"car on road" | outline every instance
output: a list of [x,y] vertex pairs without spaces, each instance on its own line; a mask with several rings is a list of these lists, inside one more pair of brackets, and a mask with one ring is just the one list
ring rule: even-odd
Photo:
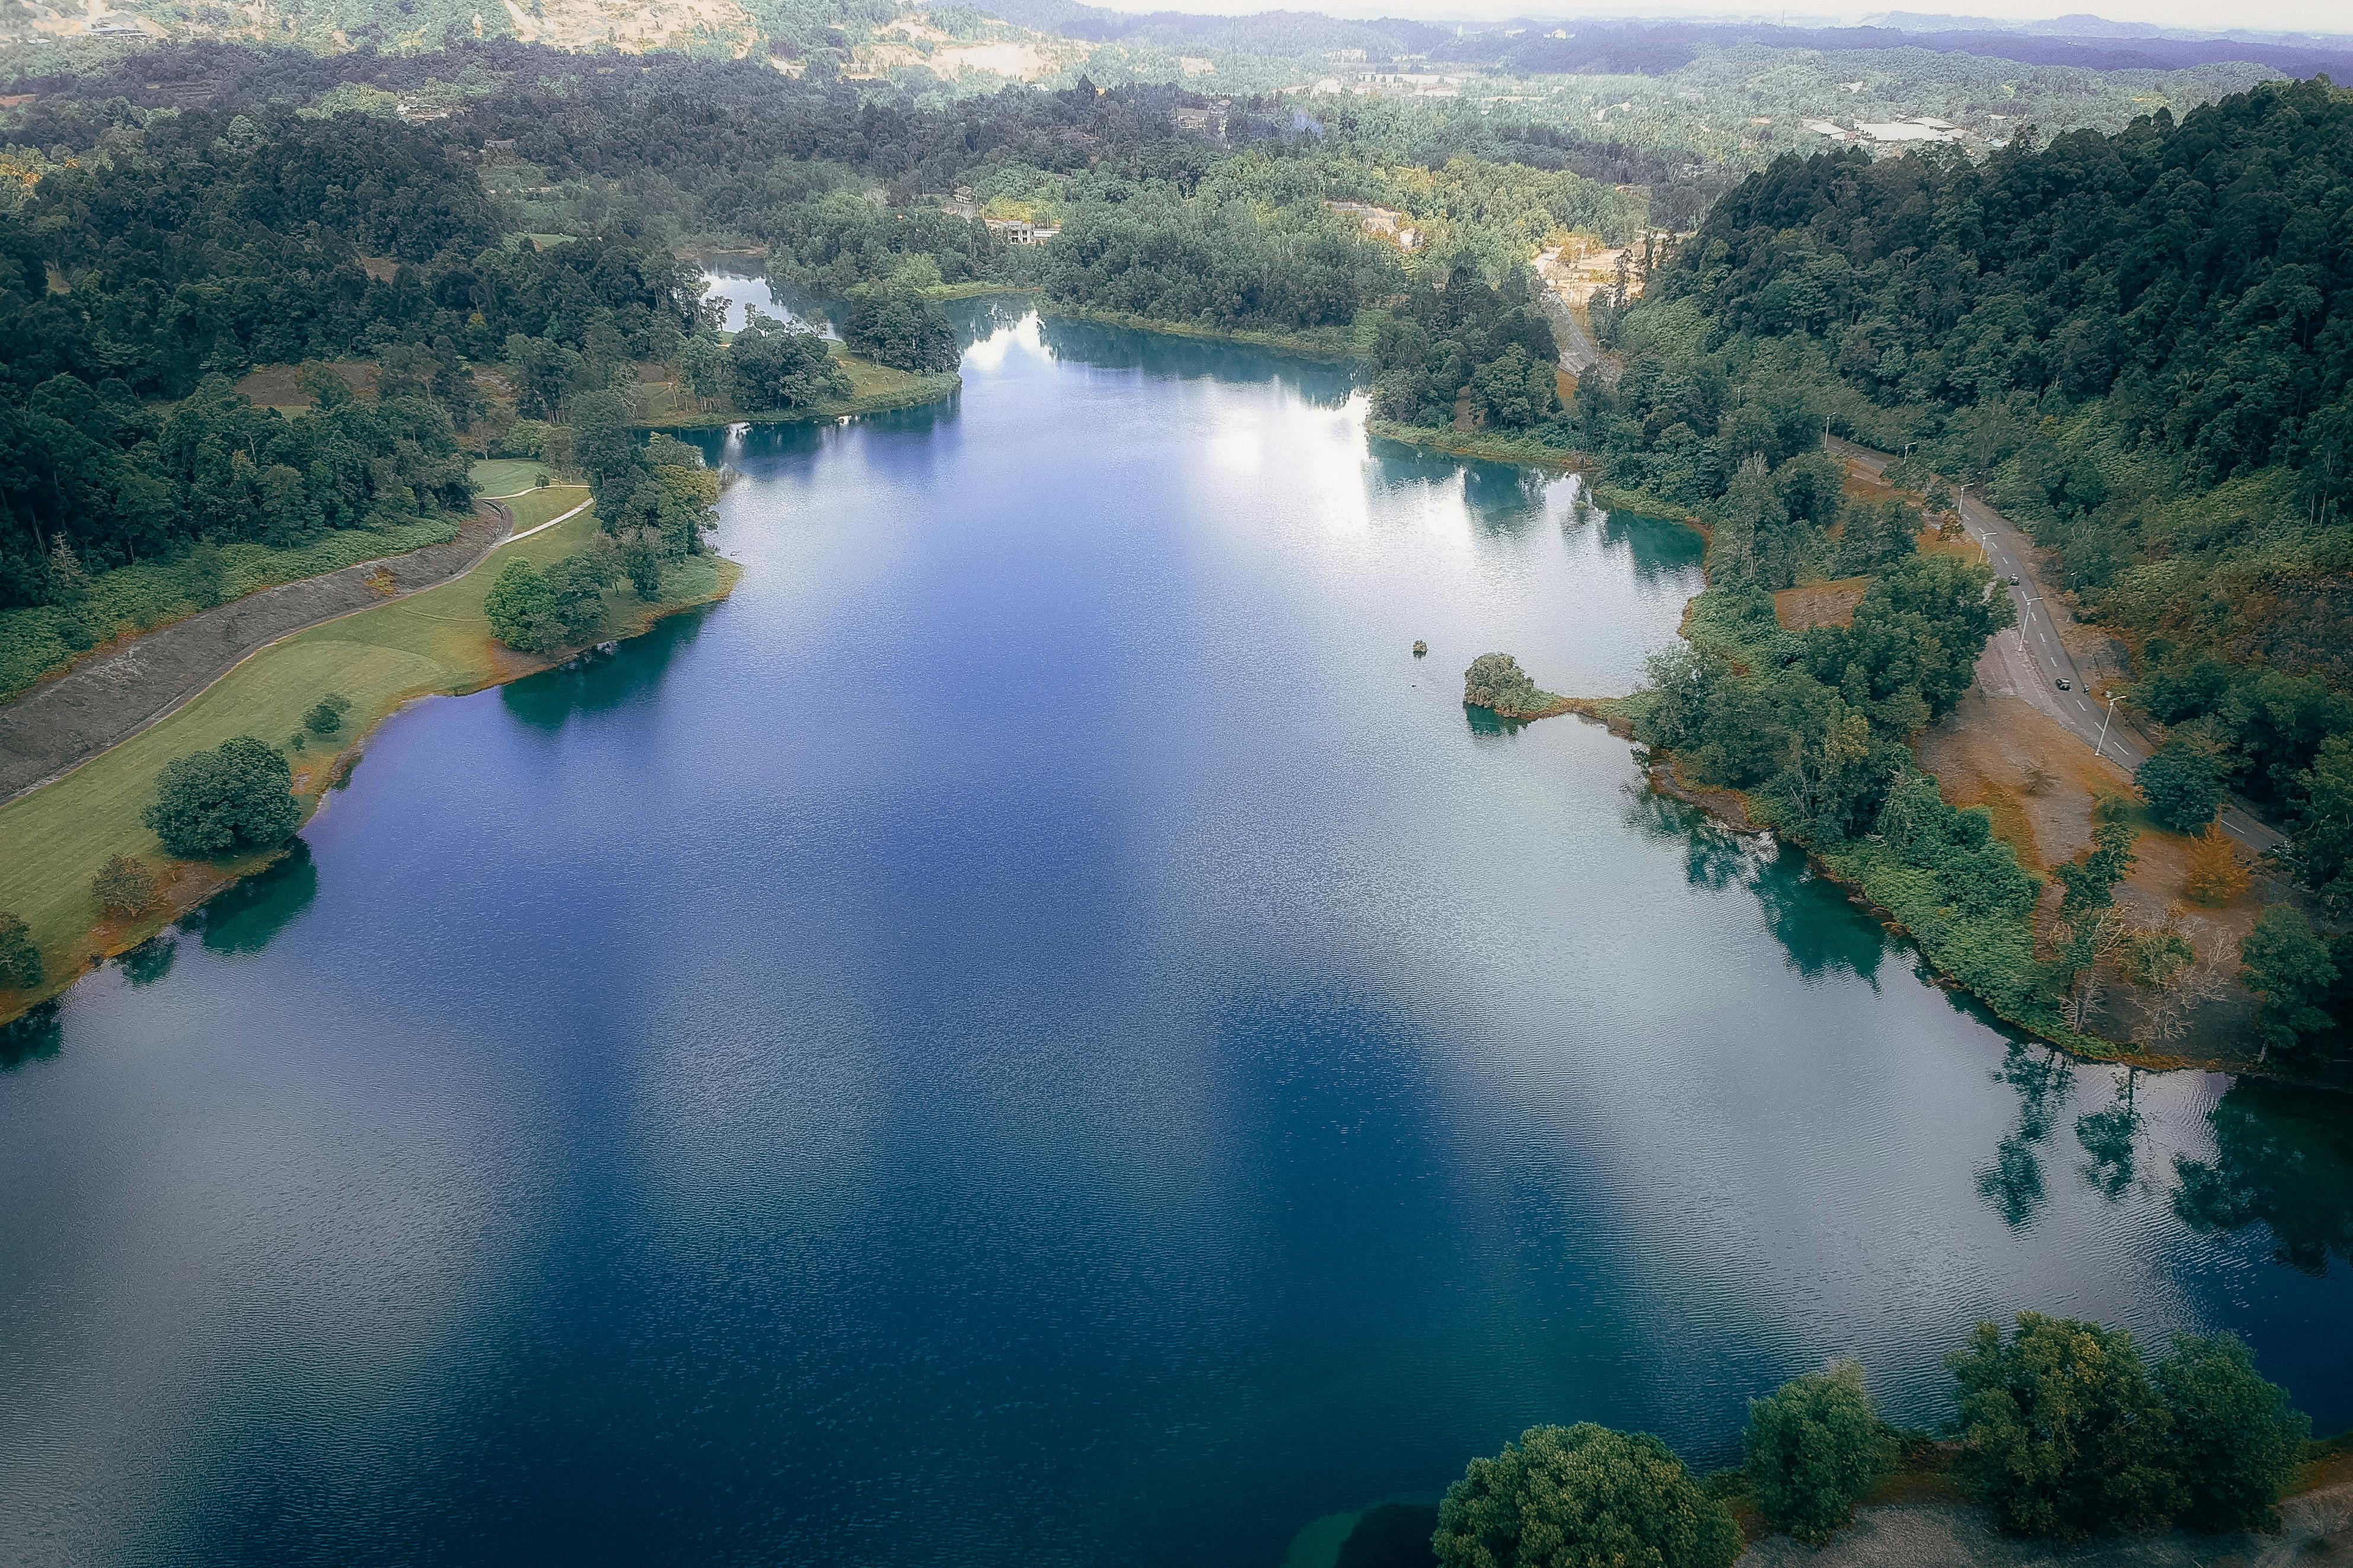
[[2073,689],[2071,681],[2063,678],[2055,679],[2054,684],[2059,690],[2064,691]]
[[2008,583],[2011,585],[2019,585],[2021,582],[2021,577],[2017,574],[2010,574],[2008,578]]

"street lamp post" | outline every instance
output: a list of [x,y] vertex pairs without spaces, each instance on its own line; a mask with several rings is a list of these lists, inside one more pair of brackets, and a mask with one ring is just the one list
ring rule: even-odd
[[2106,693],[2108,704],[2098,742],[2095,746],[2095,754],[2105,755],[2105,742],[2113,717],[2113,710],[2118,696],[2111,689]]

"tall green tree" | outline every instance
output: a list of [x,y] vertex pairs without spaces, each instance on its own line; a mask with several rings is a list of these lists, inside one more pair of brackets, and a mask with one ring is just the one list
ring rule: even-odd
[[1896,1453],[1894,1438],[1879,1420],[1858,1364],[1850,1361],[1787,1383],[1767,1398],[1751,1401],[1745,1446],[1745,1471],[1758,1509],[1771,1523],[1809,1544],[1820,1545],[1853,1519],[1855,1507],[1892,1466]]
[[11,911],[0,911],[0,986],[21,990],[29,989],[41,984],[46,973],[40,952],[22,918]]
[[2263,1062],[2273,1051],[2295,1052],[2312,1037],[2328,1029],[2332,1021],[2323,1005],[2339,976],[2329,947],[2314,931],[2306,917],[2292,906],[2281,904],[2266,908],[2241,944],[2241,982],[2261,1000],[2254,1025]]
[[853,352],[883,364],[918,374],[954,370],[962,355],[954,329],[941,306],[913,286],[880,280],[853,289],[848,298],[842,337]]
[[2176,1335],[2172,1352],[2155,1368],[2156,1386],[2172,1419],[2172,1461],[2187,1496],[2181,1521],[2204,1531],[2276,1529],[2277,1502],[2296,1474],[2311,1428],[2310,1417],[2292,1407],[2284,1390],[2260,1376],[2246,1345],[2233,1335],[2204,1336]]
[[2353,736],[2334,735],[2322,743],[2301,787],[2302,803],[2294,834],[2284,856],[2300,881],[2333,915],[2353,914]]
[[2171,1416],[2158,1395],[2129,1332],[2022,1311],[2008,1339],[1995,1322],[1979,1323],[1968,1346],[1947,1358],[1960,1391],[1961,1472],[2007,1530],[2018,1534],[2071,1539],[2163,1525],[2182,1507],[2182,1490],[2170,1461]]
[[787,410],[849,397],[852,388],[846,373],[829,356],[824,338],[752,310],[725,352],[725,366],[739,406],[747,411]]
[[2212,747],[2178,731],[2168,738],[2140,766],[2136,774],[2137,784],[2153,816],[2168,830],[2192,835],[2213,820],[2226,795],[2223,771]]
[[1739,1531],[1724,1506],[1706,1496],[1673,1453],[1654,1436],[1621,1433],[1589,1424],[1531,1428],[1496,1457],[1474,1459],[1443,1499],[1432,1547],[1440,1568],[1730,1568],[1742,1548]]
[[158,776],[155,796],[142,817],[171,854],[184,859],[216,858],[255,852],[282,844],[300,824],[301,807],[292,795],[290,765],[279,750],[254,737],[235,737],[216,749],[185,754],[167,763]]

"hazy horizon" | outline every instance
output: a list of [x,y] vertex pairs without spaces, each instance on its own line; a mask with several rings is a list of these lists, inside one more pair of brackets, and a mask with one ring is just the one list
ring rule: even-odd
[[1609,20],[1655,19],[1769,21],[1795,26],[1852,26],[1893,15],[1943,16],[2007,24],[2047,22],[2064,16],[2088,16],[2106,25],[2201,31],[2213,36],[2260,31],[2353,37],[2341,0],[2249,0],[2226,19],[2216,17],[2214,7],[2193,0],[2139,0],[2126,17],[2086,10],[2081,4],[2039,4],[2034,0],[1969,0],[1951,6],[1827,5],[1819,2],[1801,6],[1725,5],[1719,0],[1653,0],[1599,5],[1515,4],[1509,0],[1085,0],[1104,8],[1134,13],[1166,11],[1227,16],[1288,10],[1357,18],[1390,16],[1429,21],[1491,22],[1510,17]]

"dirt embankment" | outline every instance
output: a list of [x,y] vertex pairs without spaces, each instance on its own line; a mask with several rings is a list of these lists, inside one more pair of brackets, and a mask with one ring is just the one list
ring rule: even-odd
[[143,635],[35,688],[0,709],[0,803],[26,794],[163,719],[261,647],[311,626],[438,584],[472,569],[512,528],[512,515],[498,502],[483,501],[452,541],[266,589]]

